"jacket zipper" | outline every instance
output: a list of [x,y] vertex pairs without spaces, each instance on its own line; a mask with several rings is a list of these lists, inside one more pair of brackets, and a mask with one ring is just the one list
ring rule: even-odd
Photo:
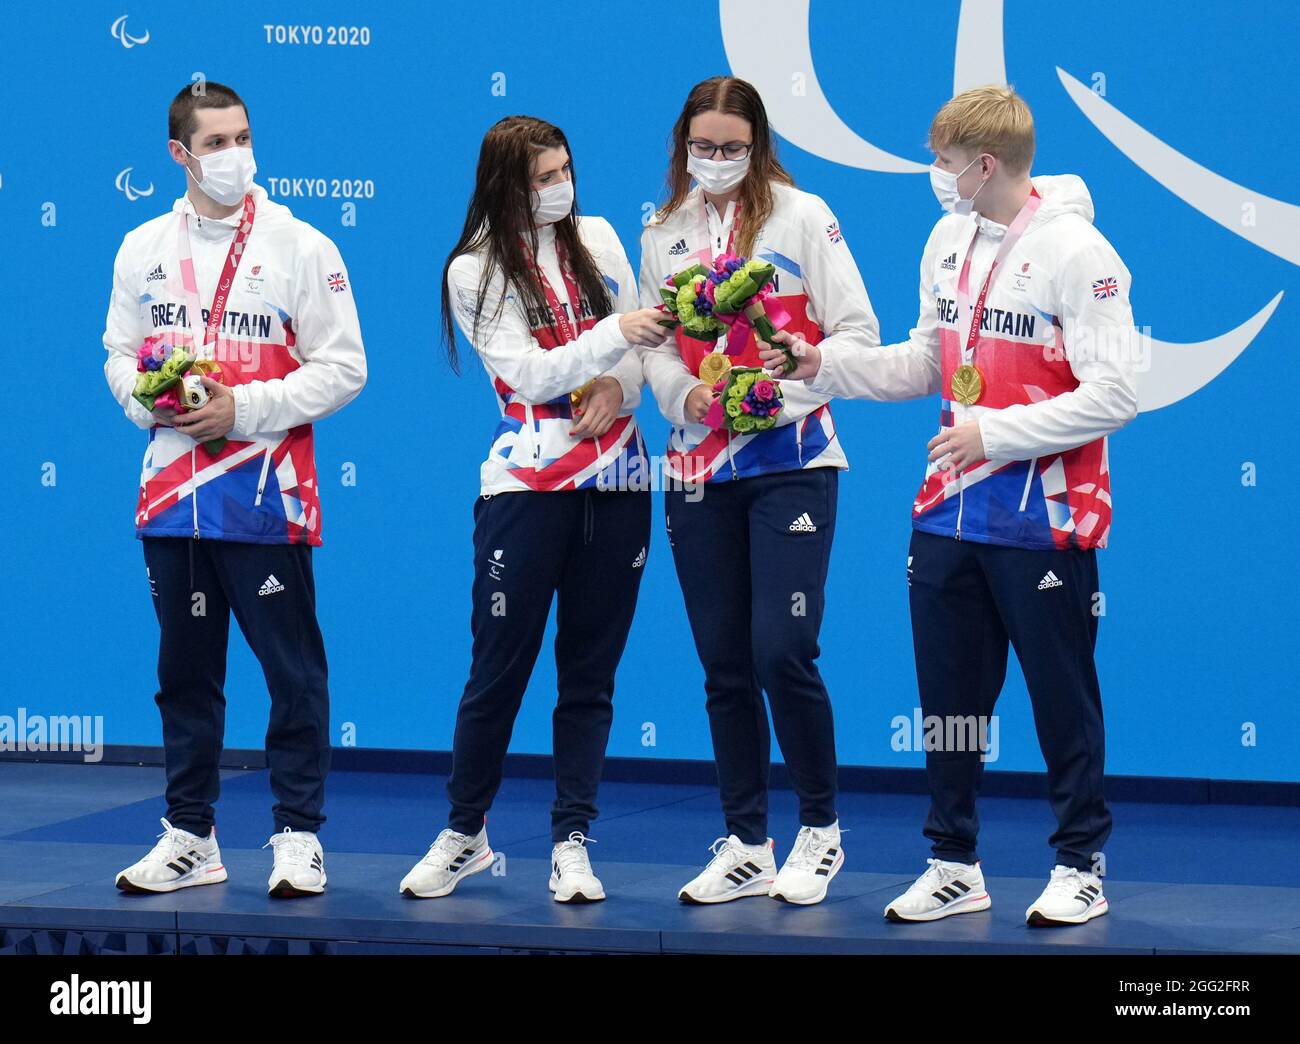
[[733,450],[732,444],[733,434],[732,430],[728,427],[727,431],[728,435],[728,462],[732,472],[731,476],[732,480],[736,480],[738,476],[734,463]]
[[[193,540],[200,540],[197,506],[197,492],[198,486],[196,472],[196,446],[192,446],[191,451],[191,470],[193,487],[191,493],[193,513]],[[198,227],[202,229],[202,216],[195,211]],[[199,354],[199,346],[195,344],[195,354]]]
[[[955,532],[955,539],[961,541],[961,526],[964,507],[964,472],[958,471],[955,480],[958,484],[959,506]],[[954,414],[954,427],[959,422]]]
[[196,447],[192,447],[191,452],[191,473],[192,489],[191,493],[192,505],[193,531],[193,539],[198,540],[200,537],[197,507],[197,491],[198,487],[196,471]]
[[269,470],[272,455],[270,446],[268,445],[265,451],[265,455],[258,486],[257,493],[254,503],[255,507],[260,505],[263,499],[263,494]]

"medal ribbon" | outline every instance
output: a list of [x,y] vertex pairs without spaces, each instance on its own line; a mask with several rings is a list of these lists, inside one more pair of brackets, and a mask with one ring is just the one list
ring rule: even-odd
[[236,230],[219,277],[205,328],[200,334],[201,307],[192,255],[187,214],[183,211],[179,214],[178,231],[178,252],[182,283],[185,294],[188,323],[193,341],[193,350],[196,358],[210,358],[206,351],[208,344],[215,345],[233,283],[242,255],[252,231],[255,217],[255,201],[250,193],[244,197],[242,219]]
[[973,308],[970,301],[970,275],[972,252],[980,231],[978,224],[968,246],[958,281],[957,292],[959,319],[958,333],[962,338],[962,363],[967,364],[972,360],[988,295],[997,272],[1029,224],[1042,202],[1041,196],[1032,188],[1031,194],[1008,228]]
[[540,264],[533,258],[526,244],[524,250],[536,272],[547,302],[554,319],[561,343],[568,343],[577,339],[576,325],[581,319],[581,296],[576,283],[576,278],[569,264],[567,249],[557,238],[556,243],[557,258],[573,317],[571,322],[559,298],[546,276]]

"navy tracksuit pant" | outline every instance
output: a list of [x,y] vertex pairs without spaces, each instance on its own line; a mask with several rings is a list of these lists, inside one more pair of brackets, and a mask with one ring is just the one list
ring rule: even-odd
[[[990,718],[1005,678],[1009,645],[1014,647],[1027,684],[1042,753],[1046,763],[1050,801],[1059,826],[1050,839],[1060,864],[1090,871],[1111,830],[1111,816],[1103,795],[1104,733],[1101,700],[1094,658],[1098,619],[1092,610],[1098,579],[1096,551],[1023,549],[949,538],[914,530],[909,553],[909,598],[922,714],[948,720],[970,716]],[[977,862],[976,841],[979,823],[975,805],[983,768],[978,749],[927,751],[926,761],[932,801],[924,831],[937,858],[967,863]]]
[[748,845],[766,841],[771,736],[763,693],[770,703],[776,736],[798,798],[801,825],[823,827],[836,822],[837,767],[831,702],[815,662],[820,652],[818,638],[824,611],[824,591],[836,517],[838,471],[832,467],[815,467],[664,491],[668,533],[695,643],[705,674],[706,701],[727,830]]
[[472,592],[472,666],[458,709],[453,746],[453,767],[447,786],[451,807],[449,826],[460,833],[477,834],[500,786],[513,726],[541,645],[552,602],[558,597],[555,649],[558,698],[553,714],[553,754],[557,794],[552,810],[552,838],[559,843],[576,830],[586,834],[597,813],[596,800],[611,722],[615,672],[629,633],[650,539],[650,492],[586,489],[548,492],[516,491],[478,497],[474,507],[474,578]]
[[204,837],[210,832],[219,790],[219,763],[224,741],[226,663],[231,612],[262,668],[270,697],[270,718],[265,740],[276,830],[317,831],[323,821],[324,784],[331,758],[326,655],[316,615],[311,546],[303,544],[269,544],[174,537],[144,537],[142,541],[154,605],[160,627],[157,704],[162,716],[169,822]]

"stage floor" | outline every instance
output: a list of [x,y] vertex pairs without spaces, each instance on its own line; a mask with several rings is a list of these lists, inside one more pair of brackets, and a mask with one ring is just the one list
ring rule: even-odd
[[[758,897],[712,907],[684,907],[674,894],[709,858],[708,845],[722,830],[715,791],[697,786],[608,783],[601,790],[602,815],[593,828],[592,860],[610,898],[603,903],[576,907],[553,903],[547,890],[551,785],[546,780],[508,779],[489,818],[490,843],[505,856],[504,875],[476,874],[443,900],[412,901],[398,895],[397,884],[443,826],[443,776],[341,772],[331,775],[323,838],[329,882],[326,896],[285,901],[266,896],[272,800],[265,771],[224,772],[217,827],[230,882],[164,896],[126,896],[113,888],[114,873],[147,852],[161,828],[163,774],[157,767],[0,763],[0,952],[232,953],[255,952],[939,953],[1202,953],[1209,952],[1300,953],[1300,888],[1276,885],[1294,879],[1295,838],[1300,835],[1300,808],[1270,806],[1114,804],[1115,832],[1107,847],[1109,915],[1070,929],[1029,929],[1022,916],[1045,882],[1053,860],[1045,841],[1054,826],[1046,802],[989,798],[981,802],[982,856],[993,909],[927,925],[896,925],[883,920],[883,906],[923,869],[927,846],[919,831],[927,803],[921,796],[845,793],[839,803],[847,863],[821,906],[801,908]],[[774,790],[771,828],[782,859],[798,827],[792,793]]]

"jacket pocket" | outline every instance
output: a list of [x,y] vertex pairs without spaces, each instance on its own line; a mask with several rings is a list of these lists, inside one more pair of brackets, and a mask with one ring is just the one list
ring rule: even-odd
[[525,421],[523,429],[525,436],[521,446],[524,456],[521,462],[524,466],[534,468],[538,467],[539,443],[535,425],[532,404],[525,402]]
[[266,443],[263,452],[264,457],[257,488],[256,496],[254,502],[254,507],[260,506],[262,502],[273,453],[273,447],[270,443]]

